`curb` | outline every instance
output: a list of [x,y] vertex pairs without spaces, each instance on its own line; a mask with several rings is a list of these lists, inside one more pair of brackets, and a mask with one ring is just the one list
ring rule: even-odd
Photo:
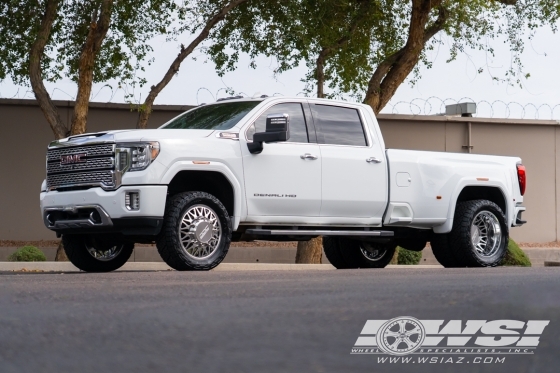
[[[336,270],[331,264],[289,264],[267,263],[222,263],[211,271],[276,271],[299,270]],[[0,262],[0,271],[7,272],[80,272],[80,270],[70,263],[66,262]],[[128,262],[116,271],[171,271],[172,269],[164,263],[160,262]],[[398,269],[406,268],[411,269],[423,269],[444,268],[439,265],[388,265],[387,268]]]

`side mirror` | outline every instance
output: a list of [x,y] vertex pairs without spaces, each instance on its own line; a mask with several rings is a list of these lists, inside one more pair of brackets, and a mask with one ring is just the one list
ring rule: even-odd
[[253,134],[253,143],[247,143],[249,151],[253,154],[257,154],[263,151],[263,142],[269,143],[272,142],[277,142],[286,141],[290,138],[289,129],[289,114],[271,114],[267,116],[266,123],[266,131]]

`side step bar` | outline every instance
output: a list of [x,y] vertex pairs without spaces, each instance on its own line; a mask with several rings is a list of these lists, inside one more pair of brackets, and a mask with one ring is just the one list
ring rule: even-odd
[[247,229],[245,233],[252,235],[275,235],[298,236],[298,235],[305,236],[313,235],[324,236],[363,236],[386,237],[390,237],[394,236],[394,231],[376,231],[340,230],[293,230],[285,229],[287,230],[265,229]]

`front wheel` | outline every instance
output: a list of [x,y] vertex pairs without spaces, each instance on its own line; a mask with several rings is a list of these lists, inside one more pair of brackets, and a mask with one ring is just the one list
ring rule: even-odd
[[133,251],[134,247],[133,243],[122,242],[113,238],[96,235],[63,235],[62,240],[63,246],[66,254],[71,263],[82,271],[91,272],[108,272],[113,271],[123,266],[129,259]]
[[352,240],[342,237],[323,237],[323,245],[325,254],[333,266],[338,269],[355,268],[384,268],[389,264],[396,250],[396,245],[389,243],[378,243]]
[[209,270],[217,266],[225,258],[231,242],[232,230],[228,212],[221,202],[213,196],[204,192],[185,192],[170,197],[166,209],[163,228],[156,240],[157,248],[163,260],[171,267],[179,271],[192,270]]

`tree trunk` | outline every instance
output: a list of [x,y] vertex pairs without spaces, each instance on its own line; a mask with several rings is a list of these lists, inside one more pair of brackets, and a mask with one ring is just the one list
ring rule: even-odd
[[317,81],[317,98],[325,98],[324,89],[325,78],[324,71],[325,63],[330,54],[335,50],[340,48],[348,42],[351,38],[360,23],[366,15],[365,13],[361,13],[359,17],[352,23],[349,29],[347,34],[338,39],[335,44],[327,47],[322,47],[321,51],[318,56],[316,62],[315,77]]
[[[438,32],[444,29],[449,13],[441,4],[442,0],[412,0],[412,12],[407,41],[403,48],[389,56],[377,66],[369,82],[364,101],[364,103],[370,105],[377,115],[394,95],[399,87],[412,71],[419,61],[421,54],[427,42]],[[438,8],[438,17],[430,26],[425,27],[430,19],[430,13],[434,8]]]
[[107,33],[110,25],[113,2],[113,0],[103,0],[98,16],[94,16],[89,28],[88,34],[80,56],[79,64],[78,89],[71,126],[71,135],[76,135],[85,133],[87,129],[87,119],[89,108],[89,101],[91,93],[95,60]]
[[324,71],[324,65],[326,58],[330,51],[330,48],[323,48],[320,53],[316,61],[316,69],[317,91],[317,98],[324,98],[324,84],[325,80]]
[[[93,71],[95,59],[108,30],[110,22],[113,0],[103,0],[99,12],[99,16],[97,20],[93,17],[85,44],[80,57],[79,69],[78,92],[70,132],[62,121],[57,109],[45,88],[43,81],[43,75],[41,63],[51,32],[53,24],[57,16],[61,0],[48,0],[45,4],[45,12],[42,18],[36,39],[32,45],[29,55],[29,75],[32,88],[39,105],[53,132],[56,139],[66,137],[69,131],[72,135],[84,133],[86,129],[89,99],[93,80]],[[61,241],[58,246],[55,261],[68,261]]]
[[396,249],[394,254],[389,264],[396,264],[394,265],[398,264],[398,259],[399,249],[397,246],[397,249]]
[[161,81],[157,84],[151,87],[150,91],[140,109],[140,113],[137,124],[137,129],[145,129],[152,111],[153,104],[158,95],[178,72],[181,64],[185,58],[189,56],[197,46],[207,38],[212,28],[222,20],[232,9],[250,0],[233,0],[219,10],[213,17],[208,20],[205,26],[199,34],[186,48],[182,44],[180,52],[168,69]]
[[50,37],[52,26],[58,14],[58,10],[61,0],[48,0],[45,5],[45,12],[43,15],[36,39],[31,47],[29,55],[29,74],[31,86],[36,98],[43,113],[53,132],[55,139],[59,139],[65,137],[67,133],[67,129],[62,120],[56,107],[52,101],[44,85],[43,81],[41,61],[44,53],[45,47]]
[[[31,47],[29,55],[29,75],[32,89],[43,113],[53,132],[55,139],[60,139],[66,136],[68,131],[60,116],[57,108],[52,101],[44,85],[41,62],[46,45],[50,37],[52,26],[58,14],[58,10],[61,0],[48,0],[45,5],[45,12],[43,15],[36,39]],[[63,249],[62,242],[58,245],[55,261],[66,261],[68,260]]]
[[323,250],[322,241],[322,237],[318,237],[312,239],[308,241],[302,241],[298,242],[295,263],[298,264],[322,264],[322,254]]
[[68,258],[65,252],[62,241],[62,239],[59,243],[56,253],[55,260],[56,262],[63,261],[68,261]]

